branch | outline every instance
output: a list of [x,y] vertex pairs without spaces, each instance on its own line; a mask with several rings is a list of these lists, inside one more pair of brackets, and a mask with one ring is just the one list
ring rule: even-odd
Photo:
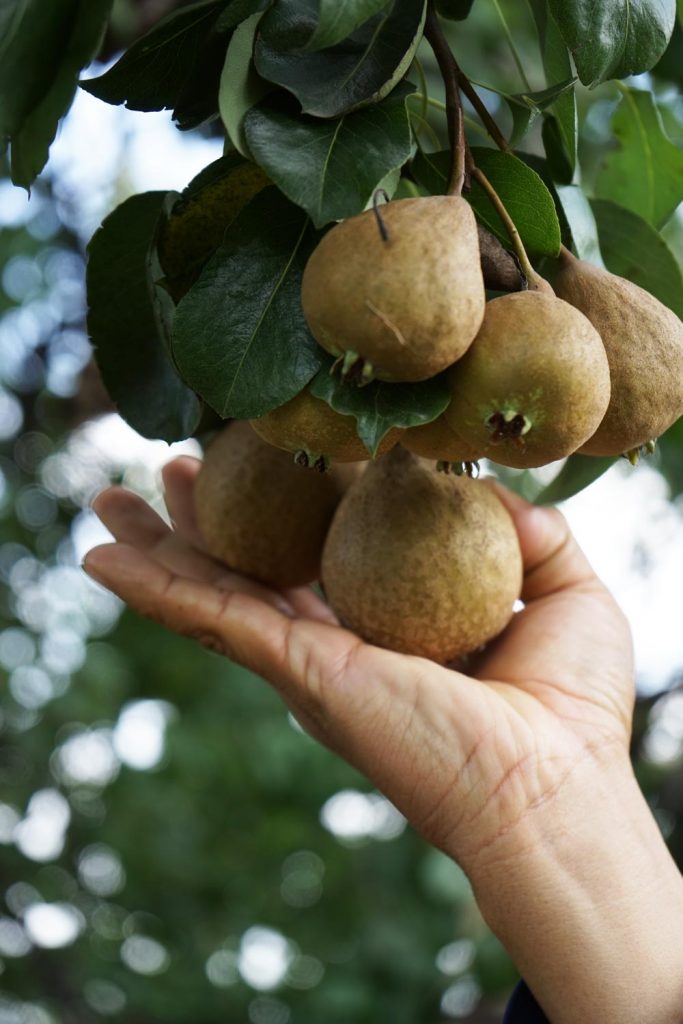
[[433,51],[444,82],[446,98],[446,110],[451,156],[451,163],[447,191],[448,195],[461,196],[465,179],[465,149],[464,120],[458,85],[458,71],[456,62],[442,29],[431,0],[430,1],[425,26],[425,35]]

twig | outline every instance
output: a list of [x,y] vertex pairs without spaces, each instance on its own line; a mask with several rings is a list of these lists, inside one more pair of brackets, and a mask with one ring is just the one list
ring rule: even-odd
[[430,0],[425,25],[425,35],[432,48],[444,82],[446,98],[446,110],[451,156],[451,164],[447,190],[447,194],[457,196],[461,195],[465,179],[465,143],[463,114],[458,85],[457,66],[449,45],[443,33],[438,17]]
[[473,106],[489,134],[498,147],[505,152],[510,152],[511,148],[495,121],[469,79],[456,62],[458,85]]
[[[429,95],[424,96],[422,93],[412,93],[408,98],[422,102],[424,100],[428,106],[433,108],[442,112],[446,112],[446,105],[441,101]],[[488,135],[486,129],[477,121],[463,112],[463,119],[465,126],[480,134]]]
[[531,290],[547,291],[549,287],[545,281],[534,269],[530,262],[520,235],[513,221],[497,193],[483,172],[474,165],[470,173],[475,180],[480,184],[487,194],[503,223],[507,232],[523,272],[527,278]]

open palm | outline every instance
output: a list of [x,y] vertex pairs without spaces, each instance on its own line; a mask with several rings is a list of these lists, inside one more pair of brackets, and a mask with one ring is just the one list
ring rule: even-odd
[[84,569],[140,613],[239,662],[271,681],[305,729],[365,773],[427,838],[466,865],[558,791],[577,767],[627,755],[633,697],[633,671],[629,628],[611,596],[593,572],[558,511],[536,508],[498,487],[516,525],[525,565],[524,606],[500,637],[472,659],[464,672],[371,646],[338,625],[330,609],[309,587],[279,592],[232,573],[203,552],[193,513],[193,487],[200,463],[183,456],[164,467],[166,499],[173,530],[138,497],[120,488],[110,488],[98,497],[93,508],[117,540],[90,551]]

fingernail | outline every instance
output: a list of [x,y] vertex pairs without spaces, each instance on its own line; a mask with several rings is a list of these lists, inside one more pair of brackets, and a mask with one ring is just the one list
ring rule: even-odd
[[98,583],[102,583],[102,579],[97,570],[94,566],[89,563],[86,556],[81,563],[81,569],[90,577]]
[[289,618],[294,619],[298,617],[297,612],[291,604],[283,599],[281,599],[275,602],[275,608]]

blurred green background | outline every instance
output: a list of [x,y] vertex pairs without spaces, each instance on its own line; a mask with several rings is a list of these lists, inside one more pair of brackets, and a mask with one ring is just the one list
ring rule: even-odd
[[[456,866],[415,836],[395,809],[356,773],[303,734],[264,684],[233,665],[125,611],[116,600],[85,578],[78,567],[84,550],[102,538],[87,505],[108,480],[121,480],[161,506],[157,468],[172,454],[164,445],[138,440],[113,416],[91,365],[84,327],[84,246],[103,215],[134,190],[180,186],[221,150],[211,131],[175,138],[165,115],[135,115],[80,96],[30,202],[0,174],[0,589],[0,1001],[0,1024],[88,1024],[99,1021],[282,1024],[408,1024],[466,1020],[483,1024],[499,1020],[517,973],[478,915],[467,881]],[[638,701],[633,752],[639,777],[675,856],[682,865],[683,651],[672,647]],[[467,23],[450,28],[466,70],[498,88],[517,92],[524,88],[494,4],[480,0]],[[678,145],[683,141],[683,49],[680,26],[660,67],[632,84],[655,92],[666,130]],[[580,91],[583,175],[588,185],[609,140],[618,89],[610,85]],[[683,430],[679,422],[654,460],[634,472],[664,480],[658,514],[683,491]],[[121,0],[104,48],[112,56],[172,5]],[[525,4],[506,4],[507,22],[535,88],[542,87],[531,18]],[[668,506],[667,530],[645,523],[653,548],[665,559],[683,544],[680,505]],[[635,539],[616,554],[647,582],[647,560]],[[664,231],[674,252],[683,256],[683,229],[680,215]],[[423,58],[434,96],[439,90],[426,47]],[[680,588],[659,599],[680,609]],[[540,126],[524,148],[540,153]],[[443,139],[443,124],[432,110],[429,125]],[[486,99],[507,124],[493,92]]]

